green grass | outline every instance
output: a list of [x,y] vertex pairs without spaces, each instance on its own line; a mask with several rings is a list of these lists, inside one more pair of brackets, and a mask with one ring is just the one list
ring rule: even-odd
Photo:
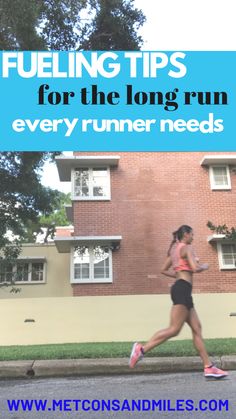
[[[0,346],[0,361],[11,360],[26,360],[59,359],[110,358],[129,357],[132,343],[128,342],[121,342],[113,343],[81,343],[41,345],[23,346]],[[194,348],[191,340],[184,340],[182,341],[169,341],[149,352],[148,356],[152,357],[157,356],[161,357],[168,356],[174,356],[178,357],[183,356],[195,356],[197,353]],[[209,355],[214,356],[229,355],[236,354],[236,338],[231,338],[229,339],[211,339],[205,340],[206,345]]]

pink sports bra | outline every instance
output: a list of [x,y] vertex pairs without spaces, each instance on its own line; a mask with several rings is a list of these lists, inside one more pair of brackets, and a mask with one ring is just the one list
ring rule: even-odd
[[192,270],[190,266],[189,265],[188,260],[181,257],[180,254],[181,249],[186,245],[186,244],[182,242],[177,242],[172,248],[170,254],[174,271],[188,271],[192,272]]

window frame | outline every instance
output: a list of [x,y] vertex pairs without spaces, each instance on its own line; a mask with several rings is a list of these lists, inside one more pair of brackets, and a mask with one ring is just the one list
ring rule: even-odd
[[[209,173],[211,190],[231,190],[231,179],[229,165],[225,164],[213,164],[209,166]],[[214,175],[214,168],[226,168],[226,172],[228,183],[227,185],[216,185]]]
[[[5,266],[4,272],[1,271],[1,267],[0,269],[1,273],[0,271],[0,277],[3,274],[6,279],[6,276],[10,274],[11,275],[13,276],[14,272],[14,266],[12,266],[9,262],[9,264]],[[0,280],[0,284],[2,285],[6,284],[10,284],[14,282],[11,281],[6,281],[8,280],[1,281],[1,278]],[[11,267],[11,271],[10,273],[9,267]]]
[[[71,284],[88,284],[109,283],[113,283],[113,274],[112,255],[112,251],[110,247],[103,243],[90,243],[85,245],[89,250],[89,278],[87,279],[76,279],[74,273],[74,253],[76,246],[71,246],[71,252],[70,276],[70,280]],[[94,275],[94,261],[93,248],[97,245],[108,248],[109,258],[109,278],[95,278]]]
[[[96,166],[77,167],[72,169],[71,177],[72,181],[71,183],[72,185],[72,200],[77,201],[107,201],[111,200],[111,188],[110,171],[110,167],[105,165],[100,167]],[[107,195],[105,196],[94,196],[91,194],[92,188],[92,174],[93,170],[97,170],[102,169],[107,171]],[[77,170],[88,170],[89,174],[89,195],[87,196],[79,196],[75,194],[75,185],[76,175],[75,175]]]
[[224,264],[223,257],[222,245],[226,244],[227,245],[234,245],[235,247],[235,253],[236,251],[236,243],[231,241],[219,241],[221,242],[217,242],[217,249],[219,264],[220,270],[236,270],[236,256],[235,259],[235,264],[227,265]]
[[[16,263],[12,266],[12,276],[14,279],[14,275],[17,279],[17,270],[18,266],[23,264],[27,264],[29,265],[28,270],[28,280],[26,281],[17,280],[9,281],[1,282],[1,284],[11,284],[9,283],[20,285],[24,285],[31,284],[29,285],[38,284],[45,284],[46,282],[46,261],[41,259],[30,259],[26,258],[28,259],[18,259]],[[42,281],[38,281],[32,280],[32,265],[35,264],[39,264],[40,262],[43,266],[42,272],[43,276],[43,280]]]

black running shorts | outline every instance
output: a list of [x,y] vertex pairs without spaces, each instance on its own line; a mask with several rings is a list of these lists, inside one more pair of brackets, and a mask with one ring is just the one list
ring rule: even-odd
[[171,297],[174,305],[182,304],[182,305],[186,306],[189,310],[194,307],[191,292],[192,294],[192,286],[188,281],[181,279],[179,279],[172,285],[171,290]]

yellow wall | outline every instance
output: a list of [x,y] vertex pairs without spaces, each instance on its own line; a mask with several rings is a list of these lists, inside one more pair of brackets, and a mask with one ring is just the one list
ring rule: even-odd
[[19,259],[22,257],[46,257],[46,283],[22,284],[16,284],[15,287],[20,288],[20,293],[15,294],[10,292],[11,287],[0,287],[0,299],[18,299],[36,297],[54,297],[73,296],[73,291],[70,282],[70,254],[59,254],[54,243],[49,243],[45,244],[24,244]]
[[[16,345],[35,344],[81,342],[129,341],[144,340],[148,339],[156,330],[167,326],[169,319],[169,312],[171,305],[169,295],[144,295],[142,296],[124,296],[90,297],[39,298],[11,299],[2,300],[0,306],[0,316],[1,320],[0,327],[1,345]],[[203,325],[204,338],[211,338],[236,337],[236,317],[229,317],[230,312],[236,311],[236,294],[199,294],[194,296],[195,304]],[[188,326],[185,326],[178,339],[192,338]],[[35,319],[34,323],[25,322],[26,319]]]

